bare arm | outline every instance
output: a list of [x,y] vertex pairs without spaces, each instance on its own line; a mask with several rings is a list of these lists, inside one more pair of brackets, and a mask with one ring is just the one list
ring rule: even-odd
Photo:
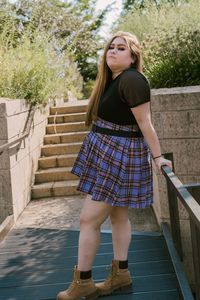
[[[143,134],[145,139],[147,142],[151,152],[153,158],[161,155],[161,150],[160,145],[157,134],[153,126],[151,121],[150,102],[149,102],[142,104],[134,108],[131,108],[133,114]],[[172,165],[171,161],[167,160],[162,157],[160,157],[154,160],[157,167],[160,169],[162,165],[168,165],[172,169]]]

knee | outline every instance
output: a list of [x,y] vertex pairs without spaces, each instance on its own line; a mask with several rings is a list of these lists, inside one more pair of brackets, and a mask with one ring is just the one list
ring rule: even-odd
[[80,217],[80,229],[88,228],[93,229],[100,229],[100,224],[98,224],[97,220],[96,220],[90,216],[86,214],[81,214]]
[[110,216],[110,220],[112,225],[120,225],[129,223],[129,219],[128,215],[124,215],[123,213],[123,215],[117,214],[111,214]]

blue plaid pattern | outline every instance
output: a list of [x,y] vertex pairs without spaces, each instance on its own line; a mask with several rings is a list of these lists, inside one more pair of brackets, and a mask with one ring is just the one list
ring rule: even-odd
[[[153,202],[153,184],[151,158],[150,151],[144,138],[136,138],[112,136],[90,131],[85,138],[71,172],[80,177],[80,180],[77,188],[78,190],[92,195],[92,200],[99,201],[103,201],[113,206],[128,206],[132,208],[142,208],[149,207]],[[94,123],[99,126],[116,130],[130,131],[135,129],[135,125],[117,125],[98,118]]]

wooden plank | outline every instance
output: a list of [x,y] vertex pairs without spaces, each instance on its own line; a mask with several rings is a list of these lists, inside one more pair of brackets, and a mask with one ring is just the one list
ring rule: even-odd
[[[46,246],[44,246],[38,249],[38,247],[31,247],[31,245],[14,247],[10,249],[6,248],[2,249],[0,249],[0,261],[3,261],[18,255],[29,255],[29,258],[34,257],[40,257],[42,253],[46,257],[51,256],[50,250],[51,252],[53,249],[54,255],[61,255],[59,256],[65,255],[66,257],[71,256],[77,255],[78,249],[77,251],[77,246],[68,247],[66,242],[62,247],[60,250],[60,245],[55,245],[54,247],[50,245]],[[147,249],[148,250],[158,249],[162,249],[166,247],[164,239],[162,238],[163,239],[149,240],[151,241],[145,240],[133,240],[130,245],[130,251],[138,251]],[[106,253],[112,251],[112,243],[103,243],[105,244],[101,244],[99,248],[97,253]]]
[[[22,252],[35,251],[48,251],[52,249],[53,248],[54,250],[58,249],[58,251],[68,251],[69,247],[73,252],[75,247],[77,247],[78,241],[79,240],[75,240],[75,243],[67,240],[59,242],[52,242],[39,244],[39,243],[35,244],[27,243],[29,242],[23,243],[19,242],[18,238],[14,245],[13,244],[14,240],[10,240],[0,246],[0,254],[7,253],[17,253],[18,251]],[[153,239],[152,238],[148,239],[135,239],[135,236],[133,236],[131,241],[130,248],[136,250],[152,247],[162,247],[165,243],[164,238],[162,237],[157,238]],[[100,246],[99,251],[104,251],[104,248],[108,247],[112,244],[111,240],[110,242],[101,242]],[[62,249],[60,249],[61,247],[62,245]]]
[[[47,299],[55,299],[56,294],[61,290],[66,289],[70,282],[61,282],[56,284],[40,285],[31,286],[13,287],[5,288],[1,289],[0,300],[33,300],[38,299],[36,300]],[[136,277],[134,280],[134,284],[133,293],[139,293],[150,292],[170,290],[176,290],[176,279],[173,275],[169,274],[159,275],[158,276]]]
[[109,296],[102,298],[105,300],[145,300],[176,300],[180,299],[180,296],[177,290],[167,290],[163,291],[156,291],[140,293],[134,293],[130,295],[117,295]]
[[[69,267],[71,268],[56,269],[52,271],[52,269],[47,271],[43,269],[43,272],[37,270],[37,271],[32,272],[32,270],[18,271],[4,273],[0,275],[0,288],[7,287],[18,286],[22,286],[42,284],[48,284],[62,281],[64,277],[65,281],[70,281],[72,276],[72,266]],[[157,262],[152,262],[138,263],[134,264],[129,262],[129,269],[133,277],[142,276],[154,275],[159,274],[170,274],[174,272],[173,267],[170,261],[155,261]],[[99,280],[105,277],[108,273],[108,266],[93,267],[93,274],[94,278]],[[44,276],[44,271],[46,275]]]
[[[48,242],[64,241],[69,240],[72,238],[74,240],[78,239],[79,235],[79,230],[65,230],[67,229],[61,230],[54,229],[32,228],[15,228],[10,231],[4,241],[1,245],[5,242],[13,241],[13,238],[17,238],[14,240],[22,242],[21,243],[25,242],[29,240],[36,243],[36,244],[41,242],[41,240]],[[159,233],[153,233],[149,232],[149,234],[145,232],[140,235],[137,231],[136,234],[133,230],[132,235],[135,240],[144,240],[149,239],[153,240],[156,238],[162,238],[162,235]],[[101,241],[104,242],[112,242],[112,238],[110,234],[110,230],[108,231],[103,230],[101,233]]]
[[[53,240],[53,239],[49,241],[47,240],[38,241],[34,241],[31,239],[26,239],[22,241],[21,238],[12,238],[8,240],[7,240],[0,244],[0,253],[8,252],[12,252],[18,249],[20,250],[18,251],[25,250],[38,250],[47,249],[68,248],[77,247],[78,242],[78,238],[73,239],[71,238]],[[136,239],[134,235],[132,238],[132,243],[130,247],[134,246],[134,247],[138,245],[138,243],[144,243],[146,242],[147,244],[156,243],[156,241],[163,241],[163,237],[155,237],[155,239],[151,238],[140,239]],[[101,241],[101,245],[109,244],[113,244],[111,240],[105,242],[102,238]]]
[[[73,265],[77,263],[77,245],[79,232],[68,231],[64,230],[60,231],[56,230],[38,230],[34,229],[18,230],[13,231],[5,243],[0,248],[1,255],[0,269],[0,300],[40,300],[55,299],[56,294],[67,287],[71,281]],[[129,254],[129,267],[134,280],[134,288],[133,293],[127,296],[123,295],[127,299],[142,300],[148,299],[169,300],[179,300],[177,289],[177,282],[171,262],[169,260],[169,254],[163,237],[159,234],[145,236],[137,234],[133,236]],[[113,257],[111,238],[111,234],[107,233],[102,233],[102,243],[94,262],[93,275],[95,281],[101,281],[106,277],[108,272],[107,268],[110,264]],[[11,247],[17,242],[16,248]],[[104,297],[104,299],[110,299],[110,297]],[[123,299],[121,294],[120,299]]]
[[[46,265],[51,265],[52,268],[59,267],[63,266],[63,264],[67,266],[70,265],[75,265],[77,262],[77,256],[65,257],[58,255],[54,255],[53,250],[50,257],[46,258],[45,256],[41,255],[41,257],[35,258],[29,258],[29,255],[25,256],[21,255],[17,257],[14,257],[9,260],[0,263],[0,269],[13,266],[16,266],[16,269],[21,268],[25,269],[32,268],[34,269],[36,266],[41,265],[45,268]],[[142,251],[130,251],[128,257],[131,262],[139,262],[152,261],[156,259],[159,260],[168,259],[169,257],[167,250],[160,251],[160,249],[154,249],[156,250]],[[95,260],[95,265],[109,265],[113,257],[113,253],[111,252],[109,253],[97,254]]]

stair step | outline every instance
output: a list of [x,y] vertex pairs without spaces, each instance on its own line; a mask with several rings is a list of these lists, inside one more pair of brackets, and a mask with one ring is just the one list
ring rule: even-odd
[[85,126],[85,122],[88,100],[82,101],[71,104],[69,103],[62,107],[51,107],[50,110],[51,115],[48,118],[48,124],[46,127],[46,134],[44,137],[44,145],[41,149],[41,156],[38,162],[39,169],[35,174],[35,184],[32,188],[32,199],[36,199],[48,197],[70,196],[71,195],[82,194],[81,192],[77,191],[78,177],[71,173],[71,169],[75,161],[84,139],[90,129]]
[[50,113],[51,115],[55,115],[56,113],[59,114],[66,114],[71,113],[86,112],[87,110],[87,105],[75,105],[71,106],[57,107],[51,107],[50,109]]
[[68,154],[77,153],[79,151],[82,144],[83,143],[62,143],[64,144],[47,145],[46,145],[41,148],[41,155],[44,156],[49,156],[63,154]]
[[78,182],[78,180],[71,180],[69,181],[51,182],[38,184],[33,186],[32,189],[31,194],[32,192],[32,199],[36,199],[48,197],[53,197],[66,196],[82,194],[82,193],[76,190]]
[[82,113],[64,114],[56,115],[52,115],[48,117],[48,124],[58,123],[62,123],[75,122],[85,121],[86,115],[86,113],[84,112],[80,112]]
[[40,169],[56,168],[59,167],[72,167],[74,163],[77,156],[77,154],[68,154],[66,155],[60,155],[45,157],[40,158],[38,162],[39,168]]
[[59,167],[57,168],[52,168],[45,170],[40,170],[36,172],[35,177],[35,184],[40,183],[56,181],[77,180],[77,176],[71,173],[71,167]]
[[53,134],[45,135],[44,138],[44,143],[45,145],[50,144],[57,144],[66,143],[81,142],[83,141],[88,132],[89,131],[83,131],[81,132],[76,132],[70,133],[72,132],[67,133]]
[[69,123],[55,124],[51,124],[46,126],[46,133],[49,134],[65,133],[68,132],[86,131],[88,128],[86,127],[84,122],[72,122],[74,123]]

